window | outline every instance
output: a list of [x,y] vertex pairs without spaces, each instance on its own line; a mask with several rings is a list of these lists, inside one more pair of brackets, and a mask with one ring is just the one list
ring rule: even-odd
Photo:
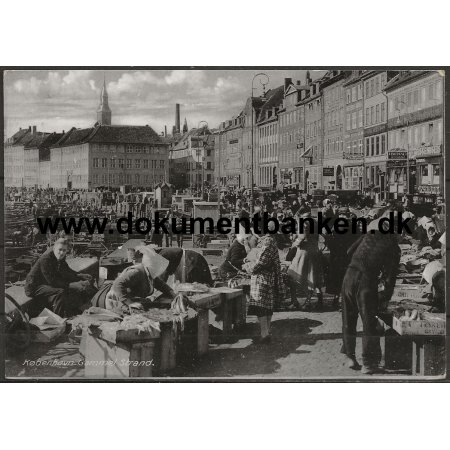
[[386,120],[386,105],[387,104],[383,103],[381,105],[381,122],[385,122]]
[[127,169],[131,169],[132,167],[132,161],[131,159],[127,159],[126,166]]
[[102,158],[102,163],[101,167],[104,168],[108,167],[107,166],[107,158]]
[[150,161],[152,162],[152,169],[155,169],[156,167],[156,165],[157,161],[155,160]]
[[354,86],[352,88],[352,102],[358,101],[357,100],[357,88],[358,87]]
[[143,162],[143,167],[144,169],[148,169],[148,159],[144,159]]
[[371,156],[374,156],[375,150],[375,141],[374,137],[371,137]]
[[160,169],[164,169],[165,167],[165,162],[164,160],[160,160]]
[[127,184],[131,184],[131,174],[127,173],[126,176],[126,182]]
[[381,138],[381,154],[385,154],[386,150],[386,135],[382,135]]
[[352,114],[352,129],[358,128],[357,127],[357,114],[358,113],[354,112]]
[[375,95],[374,91],[375,83],[374,85],[375,81],[376,80],[372,79],[370,81],[370,96],[371,96]]
[[370,84],[367,80],[365,84],[366,90],[366,98],[369,98],[370,96],[370,90],[369,92],[370,86]]
[[428,138],[429,142],[433,143],[433,136],[434,128],[433,123],[429,123],[428,130]]
[[412,104],[412,92],[408,92],[406,96],[406,103],[407,107],[410,107]]
[[380,121],[380,105],[376,105],[376,123],[379,123]]
[[207,170],[211,170],[212,169],[211,164],[212,163],[208,161],[207,164]]
[[377,77],[379,76],[375,77],[375,93],[379,93],[380,92],[379,77]]
[[[370,110],[367,106],[366,111],[365,125],[367,126],[370,125]],[[368,87],[368,84],[367,85]]]
[[119,159],[118,162],[119,168],[124,168],[124,159]]
[[115,158],[111,158],[110,163],[111,168],[115,168],[116,167],[115,162]]
[[351,129],[351,116],[348,112],[347,114],[346,121],[346,129],[349,130]]
[[428,86],[428,94],[429,100],[433,100],[435,97],[434,93],[435,87],[434,83]]
[[139,159],[135,159],[135,167],[136,169],[140,169],[141,165],[141,160]]
[[103,173],[102,176],[102,183],[105,184],[107,183],[107,174]]
[[358,84],[358,100],[361,100],[363,97],[363,89],[362,84]]
[[139,174],[135,174],[135,183],[138,184],[140,183],[140,176]]
[[361,108],[358,112],[358,127],[363,127],[363,111]]
[[368,138],[367,137],[365,141],[366,149],[366,156],[369,156],[370,148],[370,139]]
[[99,168],[99,158],[93,158],[93,167],[95,168]]
[[93,182],[97,184],[99,179],[99,177],[97,173],[93,175]]
[[358,145],[358,153],[359,155],[363,155],[363,141],[364,140],[360,139]]
[[418,105],[419,101],[419,91],[417,90],[416,89],[413,93],[413,102],[414,106]]
[[375,108],[373,105],[371,108],[371,118],[370,123],[373,124],[375,123]]
[[380,138],[378,135],[376,138],[376,155],[379,155],[380,153]]

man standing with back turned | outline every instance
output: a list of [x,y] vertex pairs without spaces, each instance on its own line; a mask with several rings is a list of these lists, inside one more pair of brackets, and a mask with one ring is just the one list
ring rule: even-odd
[[[398,232],[383,234],[375,226],[372,222],[368,228],[368,234],[365,234],[353,244],[347,252],[351,260],[344,277],[341,294],[342,298],[343,344],[341,352],[346,354],[348,367],[355,370],[361,369],[361,373],[368,374],[380,373],[379,365],[381,358],[380,338],[377,329],[378,321],[376,317],[383,304],[387,304],[391,297],[393,292],[400,259],[399,236]],[[362,369],[355,358],[356,336],[358,313],[361,318],[363,326],[362,349]],[[379,283],[384,284],[384,289],[379,293]],[[377,225],[379,220],[375,221]]]

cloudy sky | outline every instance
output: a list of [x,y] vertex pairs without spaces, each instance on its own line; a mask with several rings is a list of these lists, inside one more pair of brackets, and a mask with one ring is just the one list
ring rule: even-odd
[[[158,132],[162,132],[166,124],[170,134],[175,120],[175,103],[181,103],[181,122],[186,117],[189,128],[196,127],[201,120],[206,120],[211,128],[217,127],[219,123],[236,115],[242,110],[246,98],[250,95],[252,78],[258,70],[246,70],[78,70],[12,71],[6,72],[4,82],[5,116],[5,134],[8,138],[20,128],[36,125],[39,131],[49,132],[67,130],[74,126],[78,128],[92,126],[95,122],[101,87],[105,75],[113,124],[144,125],[148,124]],[[285,77],[304,82],[306,72],[302,70],[267,70],[270,80],[267,88],[273,88],[282,84]],[[255,96],[261,92],[261,84],[255,79]],[[312,78],[319,78],[325,71],[311,71]]]

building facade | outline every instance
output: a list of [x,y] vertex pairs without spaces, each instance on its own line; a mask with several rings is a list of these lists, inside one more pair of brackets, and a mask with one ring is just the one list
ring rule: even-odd
[[324,148],[323,159],[323,189],[328,190],[342,189],[342,168],[345,162],[343,158],[344,154],[344,84],[348,76],[348,72],[338,71],[330,71],[327,75],[327,79],[322,83],[323,99]]
[[305,110],[304,106],[301,102],[305,97],[309,87],[300,85],[299,81],[294,84],[290,78],[285,80],[285,84],[284,97],[282,106],[278,112],[278,130],[279,134],[278,138],[279,158],[279,178],[281,186],[286,185],[294,184],[298,186],[302,183],[303,175],[303,171],[302,160],[300,156],[304,151],[305,139],[304,132]]
[[386,85],[385,90],[388,100],[388,142],[387,185],[390,198],[396,198],[409,194],[444,195],[444,154],[443,147],[444,137],[443,112],[444,84],[443,75],[436,71],[402,71]]
[[305,184],[306,192],[310,192],[314,189],[322,189],[323,185],[322,169],[323,165],[323,104],[322,91],[320,87],[321,83],[318,79],[317,81],[311,83],[309,95],[305,100],[304,104],[305,110],[305,143],[306,151],[302,154],[305,159]]
[[354,70],[348,80],[343,84],[345,90],[344,95],[345,132],[344,137],[343,167],[338,166],[336,180],[337,189],[362,191],[363,187],[363,170],[364,157],[363,150],[364,128],[364,101],[362,71]]
[[81,129],[73,128],[63,135],[50,149],[50,174],[51,180],[50,187],[74,189],[117,188],[123,185],[129,185],[146,190],[150,190],[158,183],[168,178],[168,145],[148,126],[107,126],[99,125],[93,128]]
[[385,200],[387,196],[387,163],[388,159],[387,146],[388,137],[387,132],[388,108],[386,95],[384,91],[386,84],[398,73],[393,71],[368,71],[363,75],[364,91],[364,190],[374,201]]
[[170,150],[169,161],[170,159],[170,170],[169,179],[176,189],[200,189],[205,183],[210,184],[214,184],[214,161],[215,139],[210,130],[206,127],[198,129],[193,129],[185,133]]

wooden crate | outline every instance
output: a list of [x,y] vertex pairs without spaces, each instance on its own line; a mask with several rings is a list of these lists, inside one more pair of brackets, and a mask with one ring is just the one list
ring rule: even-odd
[[85,378],[121,378],[152,377],[154,364],[154,348],[155,344],[153,341],[129,343],[111,343],[93,334],[87,329],[82,331],[85,333]]
[[416,336],[413,337],[412,362],[412,374],[422,376],[444,376],[446,369],[446,361],[445,336],[429,337],[420,337]]

